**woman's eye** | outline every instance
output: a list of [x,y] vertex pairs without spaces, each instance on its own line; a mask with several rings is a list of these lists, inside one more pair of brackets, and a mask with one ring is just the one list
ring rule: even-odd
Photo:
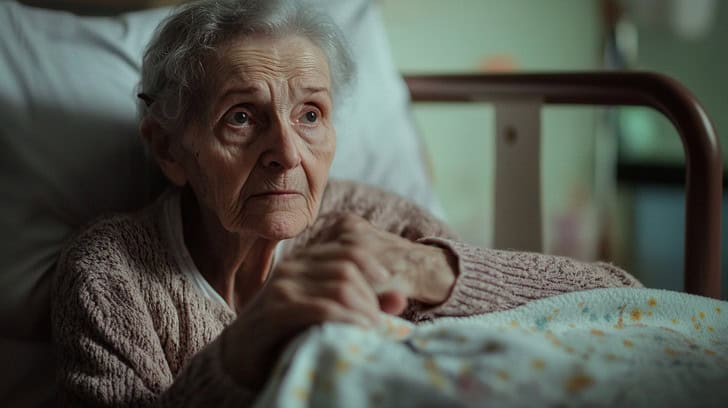
[[318,119],[318,113],[314,111],[308,111],[302,116],[302,120],[307,123],[312,124],[312,123],[316,123]]
[[233,116],[233,122],[236,124],[242,124],[240,125],[247,123],[248,119],[248,117],[247,113],[243,112],[235,112]]
[[235,127],[240,127],[250,125],[251,118],[248,112],[241,110],[233,110],[226,115],[225,120],[226,123]]

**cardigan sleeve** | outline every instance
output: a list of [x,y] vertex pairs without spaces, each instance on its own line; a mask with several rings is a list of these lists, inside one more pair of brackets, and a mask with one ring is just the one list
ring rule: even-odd
[[641,283],[628,273],[617,267],[605,262],[590,263],[577,261],[569,258],[535,253],[486,249],[473,246],[454,240],[435,237],[419,238],[420,243],[439,246],[447,249],[456,256],[458,271],[456,280],[449,296],[443,303],[435,306],[413,304],[405,314],[410,320],[418,321],[443,316],[464,316],[510,309],[534,300],[569,292],[591,289],[615,287],[642,287]]
[[200,351],[174,376],[165,356],[164,348],[154,326],[154,320],[149,312],[139,289],[140,283],[129,277],[122,253],[111,249],[104,251],[103,256],[94,256],[81,245],[66,251],[59,261],[52,292],[52,334],[55,347],[57,367],[57,381],[61,406],[88,407],[168,407],[248,406],[253,402],[253,394],[237,385],[225,372],[221,363],[220,336]]
[[586,263],[563,257],[524,252],[498,250],[481,248],[462,242],[447,225],[416,205],[394,194],[360,184],[348,182],[340,182],[330,187],[330,206],[334,211],[353,212],[364,217],[375,226],[422,244],[438,246],[450,251],[457,259],[456,280],[447,299],[439,305],[427,305],[412,301],[402,316],[414,322],[442,316],[464,316],[509,309],[534,300],[569,292],[589,289],[615,287],[642,287],[641,283],[620,268],[604,262]]

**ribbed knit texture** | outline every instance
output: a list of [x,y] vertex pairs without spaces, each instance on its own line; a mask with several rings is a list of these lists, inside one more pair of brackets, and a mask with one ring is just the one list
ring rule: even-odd
[[[58,378],[62,404],[69,406],[137,407],[148,406],[248,406],[256,396],[237,385],[223,370],[218,335],[236,318],[230,310],[202,295],[176,265],[157,223],[162,212],[159,201],[139,213],[103,218],[79,233],[61,255],[53,290],[52,309],[53,338],[56,346]],[[362,216],[376,226],[412,240],[449,249],[458,259],[458,277],[449,298],[442,304],[432,307],[413,302],[403,315],[414,322],[444,316],[461,316],[508,309],[532,300],[571,291],[605,287],[641,286],[633,277],[618,268],[605,263],[587,264],[560,257],[476,248],[458,241],[447,227],[416,206],[392,194],[359,184],[331,181],[325,193],[318,222],[287,244],[285,256],[305,246],[337,213],[352,212]]]

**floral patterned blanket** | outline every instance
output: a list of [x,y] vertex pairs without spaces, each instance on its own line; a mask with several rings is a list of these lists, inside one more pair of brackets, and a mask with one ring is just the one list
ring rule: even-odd
[[380,328],[368,330],[341,324],[327,324],[309,330],[289,346],[257,402],[258,406],[301,407],[505,406],[728,406],[728,302],[664,290],[615,288],[576,292],[539,300],[508,311],[463,318],[444,318],[418,326],[387,315]]

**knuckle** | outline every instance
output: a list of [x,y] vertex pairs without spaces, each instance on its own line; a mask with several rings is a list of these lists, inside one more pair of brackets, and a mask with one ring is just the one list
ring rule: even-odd
[[361,234],[357,233],[357,231],[349,230],[344,232],[340,235],[338,240],[349,247],[356,247],[362,244],[362,239]]
[[334,319],[336,316],[335,308],[330,302],[322,301],[318,301],[310,304],[308,308],[308,313],[314,320],[319,321],[325,321]]
[[340,280],[346,282],[350,282],[356,279],[358,272],[356,265],[349,261],[343,260],[335,262],[335,276]]
[[366,259],[368,254],[366,250],[357,246],[349,246],[344,250],[347,257],[353,260],[362,260]]
[[333,300],[342,305],[346,305],[346,306],[350,305],[352,298],[352,291],[349,285],[337,285],[333,290],[332,294]]
[[344,230],[357,230],[364,225],[364,219],[354,214],[348,213],[342,215],[338,222],[339,227]]

